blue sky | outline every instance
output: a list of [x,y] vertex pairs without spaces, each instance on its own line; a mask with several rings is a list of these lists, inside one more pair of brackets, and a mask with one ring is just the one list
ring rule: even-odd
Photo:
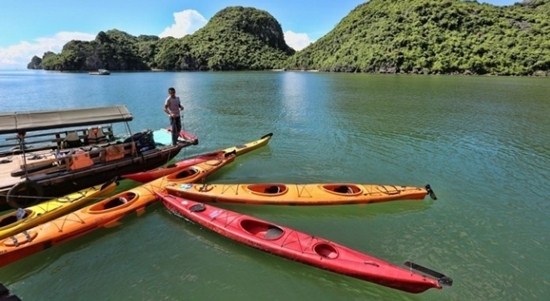
[[[281,25],[287,44],[295,49],[300,50],[329,32],[343,18],[353,9],[366,1],[362,0],[195,0],[134,0],[130,1],[112,0],[7,0],[2,2],[0,10],[0,69],[25,69],[27,64],[34,55],[41,57],[45,51],[60,52],[63,45],[72,39],[81,40],[93,40],[98,32],[113,29],[118,29],[136,36],[141,34],[180,37],[186,34],[190,34],[206,24],[214,14],[229,6],[241,6],[258,8],[266,11],[276,18]],[[488,0],[483,2],[498,5],[510,5],[519,1],[505,0]]]

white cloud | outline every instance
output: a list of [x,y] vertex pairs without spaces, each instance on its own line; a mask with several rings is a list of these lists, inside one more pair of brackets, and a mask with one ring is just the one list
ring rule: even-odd
[[193,33],[205,25],[207,21],[201,14],[194,10],[185,10],[180,12],[176,12],[173,14],[175,23],[165,29],[158,37],[166,37],[171,36],[176,38],[180,38],[186,35]]
[[4,48],[0,48],[0,69],[25,69],[27,65],[31,60],[33,56],[42,57],[45,52],[50,51],[57,53],[61,51],[63,46],[68,42],[72,40],[90,41],[94,39],[95,35],[77,32],[60,32],[50,37],[44,37],[38,38],[32,42],[23,41],[18,44],[12,45]]
[[308,46],[313,42],[306,33],[295,33],[291,31],[285,31],[284,34],[285,40],[287,44],[295,50],[298,51],[303,49]]

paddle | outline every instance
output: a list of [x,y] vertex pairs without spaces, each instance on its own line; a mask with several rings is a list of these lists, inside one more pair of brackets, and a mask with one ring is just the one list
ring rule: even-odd
[[403,264],[406,266],[421,272],[428,275],[435,277],[439,282],[439,283],[443,285],[452,286],[453,280],[449,277],[443,274],[412,262],[408,261],[407,261]]

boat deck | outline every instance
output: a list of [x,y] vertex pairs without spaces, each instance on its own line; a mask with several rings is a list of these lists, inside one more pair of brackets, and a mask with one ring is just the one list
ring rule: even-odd
[[[0,191],[10,187],[24,179],[24,173],[20,176],[12,176],[12,173],[18,171],[22,171],[22,167],[25,165],[23,154],[14,155],[2,157],[0,161]],[[25,155],[27,169],[31,171],[35,168],[46,165],[52,165],[53,162],[56,161],[54,152],[50,151],[40,151],[31,153]]]
[[63,171],[77,171],[88,167],[100,165],[106,165],[112,161],[135,156],[136,150],[134,142],[112,144],[109,143],[69,149],[57,150],[47,150],[35,151],[23,154],[16,154],[2,157],[0,167],[0,196],[5,196],[11,187],[20,182],[24,181],[27,175],[31,179],[38,180],[43,178],[39,175],[46,175]]

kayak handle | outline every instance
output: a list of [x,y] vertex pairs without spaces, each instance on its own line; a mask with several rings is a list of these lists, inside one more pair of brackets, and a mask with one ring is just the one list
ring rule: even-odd
[[435,277],[441,285],[452,286],[453,282],[453,280],[449,277],[443,274],[428,268],[409,261],[405,261],[404,265],[410,268],[421,272],[428,275]]
[[425,187],[425,188],[427,191],[432,200],[437,200],[437,195],[436,197],[435,193],[431,187],[430,184],[427,184]]

